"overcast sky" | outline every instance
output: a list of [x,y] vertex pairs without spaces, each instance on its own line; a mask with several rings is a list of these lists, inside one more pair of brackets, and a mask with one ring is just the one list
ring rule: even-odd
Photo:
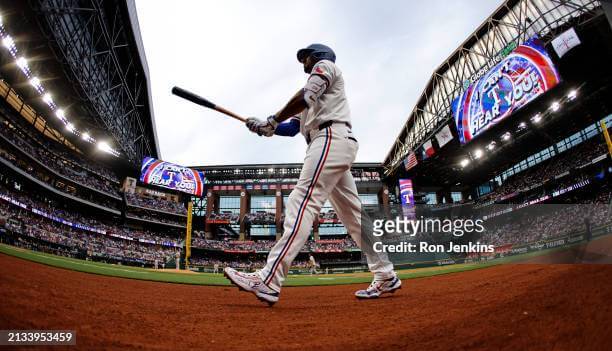
[[297,90],[303,86],[307,77],[296,59],[296,50],[315,42],[326,44],[336,51],[338,65],[343,72],[353,121],[353,129],[360,142],[357,162],[382,162],[435,68],[445,60],[500,4],[499,0],[358,1],[352,0],[301,1],[175,0],[171,2],[163,1],[136,0],[138,16],[150,73],[153,104],[160,152],[164,160],[188,166],[207,165],[302,162],[306,146],[303,136],[263,138],[251,133],[239,122],[214,111],[200,107],[171,95],[170,90],[175,85],[191,90],[240,115],[264,118],[278,111]]

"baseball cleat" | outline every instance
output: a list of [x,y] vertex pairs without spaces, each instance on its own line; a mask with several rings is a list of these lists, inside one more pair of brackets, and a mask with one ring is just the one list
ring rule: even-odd
[[257,273],[243,273],[227,266],[224,270],[224,276],[228,279],[242,291],[247,291],[253,293],[260,300],[267,303],[270,307],[279,300],[279,292],[269,288]]
[[355,292],[355,296],[360,299],[368,299],[377,298],[381,295],[387,293],[394,293],[396,290],[401,289],[401,281],[398,277],[394,275],[393,277],[386,279],[374,279],[368,288],[364,290],[359,290]]

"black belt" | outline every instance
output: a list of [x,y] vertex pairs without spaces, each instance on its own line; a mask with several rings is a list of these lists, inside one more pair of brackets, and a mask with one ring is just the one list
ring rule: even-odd
[[[345,124],[348,128],[352,128],[351,127],[350,123],[346,122],[327,121],[319,125],[318,128],[319,131],[331,126],[335,123]],[[311,135],[307,134],[306,139],[307,144],[310,144],[311,140],[310,141],[310,136]],[[348,137],[348,139],[352,140],[356,142],[358,141],[353,137]]]
[[333,125],[335,123],[345,124],[348,128],[351,128],[351,126],[349,123],[345,122],[328,121],[319,125],[318,129],[321,130],[322,130]]

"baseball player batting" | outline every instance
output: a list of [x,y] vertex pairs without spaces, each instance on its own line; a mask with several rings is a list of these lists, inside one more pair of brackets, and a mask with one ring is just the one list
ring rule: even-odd
[[[274,135],[294,136],[299,132],[303,134],[308,144],[300,177],[287,202],[283,236],[271,249],[264,269],[251,273],[243,273],[229,267],[225,268],[224,273],[229,280],[241,289],[255,294],[257,298],[272,305],[278,301],[281,288],[291,264],[308,238],[314,218],[328,198],[339,218],[357,244],[361,246],[361,203],[350,169],[358,150],[358,143],[351,130],[351,119],[342,73],[335,63],[336,57],[332,49],[322,44],[313,44],[297,52],[297,58],[309,77],[304,87],[298,91],[280,111],[264,120],[248,117],[246,125],[249,130],[261,136],[270,137]],[[368,288],[354,293],[357,298],[375,298],[385,293],[393,292],[401,287],[401,283],[386,255],[369,250],[364,250],[369,268],[374,274],[374,279]]]

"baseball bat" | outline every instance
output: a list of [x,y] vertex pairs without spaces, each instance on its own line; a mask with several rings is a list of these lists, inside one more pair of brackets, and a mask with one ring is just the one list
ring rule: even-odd
[[175,95],[199,105],[212,109],[227,115],[236,119],[244,123],[246,122],[246,118],[215,104],[208,100],[191,92],[176,86],[172,88],[172,93]]

